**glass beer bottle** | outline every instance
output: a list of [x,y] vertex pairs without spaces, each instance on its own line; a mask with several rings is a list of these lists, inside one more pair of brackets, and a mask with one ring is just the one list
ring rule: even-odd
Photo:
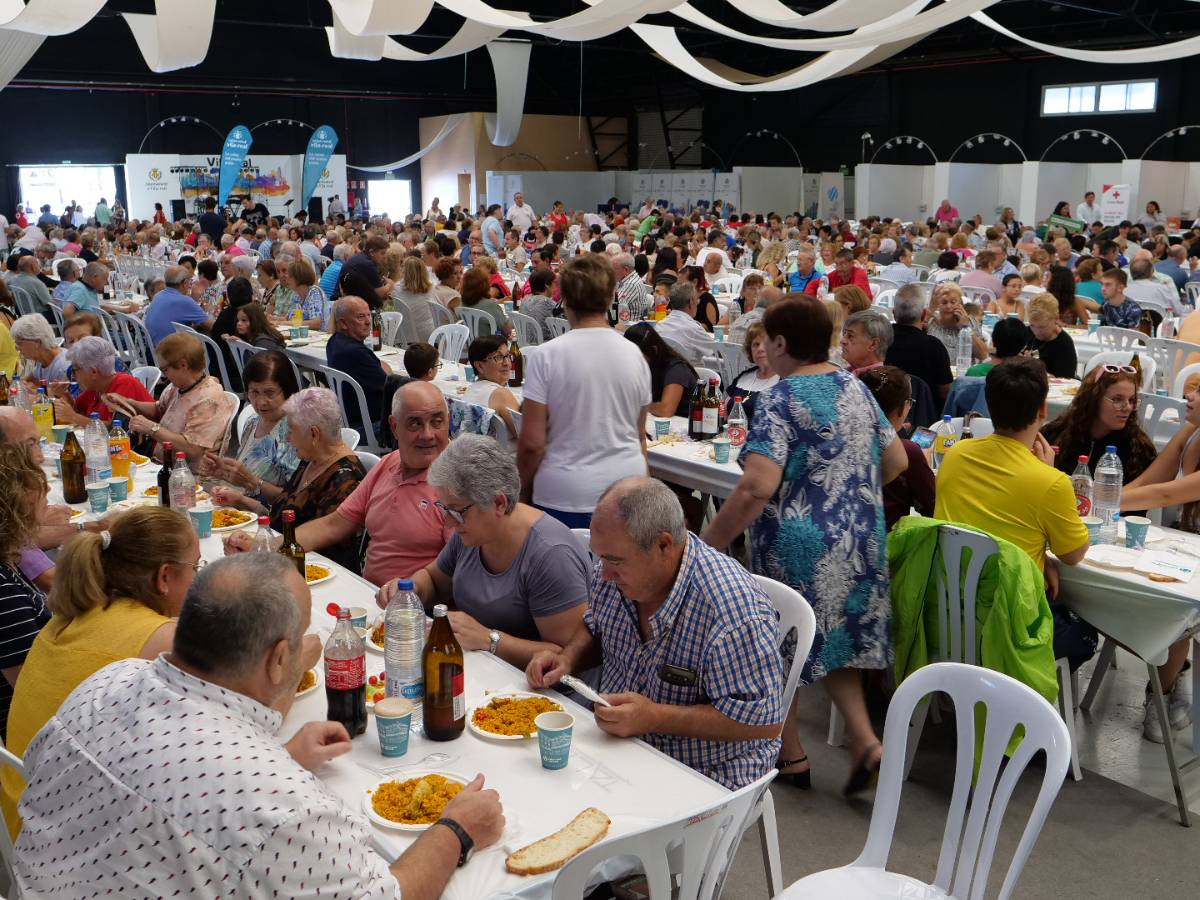
[[462,648],[455,637],[448,618],[446,605],[438,604],[432,609],[433,625],[423,651],[424,685],[423,726],[425,734],[430,740],[441,741],[453,740],[462,734],[466,721],[464,661]]
[[283,540],[278,552],[291,560],[303,578],[306,574],[305,561],[305,550],[297,541],[295,535],[295,524],[296,514],[294,509],[287,509],[282,512],[283,534]]
[[63,483],[63,499],[65,503],[74,504],[85,502],[88,498],[85,486],[85,454],[73,431],[69,431],[63,445],[60,460]]

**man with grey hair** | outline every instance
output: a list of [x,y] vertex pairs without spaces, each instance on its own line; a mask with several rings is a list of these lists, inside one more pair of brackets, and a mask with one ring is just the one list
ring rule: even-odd
[[185,266],[167,266],[164,276],[166,287],[157,294],[145,313],[145,323],[152,342],[156,346],[164,338],[174,332],[173,322],[191,325],[199,331],[210,332],[215,320],[189,295],[188,291],[192,276]]
[[77,894],[99,883],[126,897],[156,892],[169,883],[183,893],[203,892],[218,883],[230,895],[377,897],[438,897],[470,842],[482,848],[498,839],[505,825],[498,796],[479,776],[445,807],[442,817],[455,825],[433,825],[391,866],[372,848],[371,825],[360,812],[349,810],[312,772],[352,749],[350,736],[339,722],[309,721],[285,744],[277,736],[303,673],[320,658],[319,637],[305,636],[312,614],[311,594],[301,575],[282,556],[256,554],[217,562],[201,571],[192,582],[177,623],[172,650],[153,660],[129,659],[113,664],[83,683],[31,743],[25,757],[29,782],[22,799],[23,826],[16,869],[22,893],[31,896]]
[[[1140,303],[1145,299],[1155,304],[1161,304],[1168,314],[1179,315],[1187,315],[1192,310],[1183,304],[1180,298],[1180,291],[1168,275],[1156,272],[1151,255],[1143,250],[1136,254],[1129,267],[1129,273],[1132,279],[1125,288],[1125,297]],[[1156,279],[1156,275],[1161,275],[1166,281]],[[1181,254],[1185,252],[1182,247],[1177,248]]]
[[704,355],[712,343],[712,337],[697,320],[698,300],[695,286],[687,282],[678,282],[670,287],[668,303],[669,312],[666,318],[659,322],[657,329],[659,335],[678,351],[694,366],[702,365]]
[[354,296],[344,296],[335,302],[333,309],[334,331],[326,346],[327,365],[352,377],[362,389],[365,396],[370,423],[362,423],[357,400],[349,395],[339,398],[351,412],[350,420],[365,438],[369,427],[380,440],[386,442],[383,418],[383,405],[390,378],[394,386],[400,376],[394,375],[387,363],[382,362],[364,342],[371,335],[372,325],[371,309],[365,300]]
[[771,305],[785,297],[784,291],[772,285],[766,285],[759,291],[754,308],[745,312],[735,320],[730,329],[728,343],[739,347],[744,345],[746,333],[754,323],[761,322],[766,311]]
[[527,665],[527,678],[534,687],[554,686],[566,675],[601,664],[600,691],[611,706],[596,705],[594,711],[599,728],[618,737],[641,737],[656,748],[731,789],[743,787],[774,768],[781,743],[783,670],[775,610],[751,575],[731,559],[687,532],[682,508],[673,490],[654,478],[627,478],[614,483],[600,498],[591,522],[591,551],[601,564],[592,577],[588,610],[582,626],[560,652],[539,652]]
[[900,368],[910,376],[922,380],[934,394],[940,404],[944,402],[953,380],[948,353],[944,343],[924,331],[927,316],[926,295],[917,283],[909,283],[898,290],[893,302],[893,339],[885,354],[885,364]]
[[16,273],[11,276],[8,281],[9,286],[22,289],[27,293],[33,304],[35,311],[42,313],[49,321],[51,296],[50,291],[41,279],[41,265],[36,257],[25,255],[18,260]]
[[645,284],[636,271],[633,256],[627,252],[621,252],[611,259],[617,282],[616,293],[618,311],[623,300],[629,313],[627,321],[631,323],[640,320],[648,303],[647,290]]
[[[556,651],[570,640],[582,623],[587,604],[589,562],[577,538],[563,522],[529,505],[519,502],[520,480],[514,456],[490,437],[462,433],[430,466],[428,480],[436,491],[437,502],[455,531],[437,559],[412,575],[416,592],[426,607],[452,601],[456,609],[449,614],[454,633],[464,650],[485,650],[522,669],[538,651]],[[397,590],[393,580],[376,595],[379,605],[384,609]]]
[[63,300],[63,311],[68,318],[79,312],[96,312],[100,310],[104,288],[108,282],[108,268],[99,262],[91,262],[84,267],[81,277],[75,281]]
[[912,267],[912,255],[911,248],[906,244],[900,244],[892,253],[891,261],[880,272],[880,277],[901,286],[917,281],[917,274]]
[[893,326],[881,312],[868,309],[853,314],[846,321],[843,327],[841,345],[842,355],[849,367],[851,373],[857,376],[870,369],[884,365],[884,359],[893,341]]
[[[86,425],[92,412],[98,413],[103,422],[111,422],[115,413],[107,404],[107,399],[113,395],[139,402],[153,403],[154,399],[139,379],[126,371],[116,372],[116,349],[107,339],[95,336],[79,338],[66,352],[72,366],[72,380],[77,382],[81,391],[73,401],[68,395],[54,400],[55,419],[58,424]],[[120,417],[129,419],[123,412]]]

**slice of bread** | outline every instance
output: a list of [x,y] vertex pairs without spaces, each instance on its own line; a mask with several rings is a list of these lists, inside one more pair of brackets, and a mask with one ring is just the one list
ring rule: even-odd
[[560,830],[512,853],[506,859],[506,868],[511,873],[519,875],[537,875],[559,869],[577,855],[603,838],[610,828],[611,821],[606,814],[595,808],[587,808]]

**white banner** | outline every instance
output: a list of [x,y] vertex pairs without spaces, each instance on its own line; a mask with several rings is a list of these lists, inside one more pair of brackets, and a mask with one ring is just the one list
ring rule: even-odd
[[631,211],[636,212],[645,198],[651,197],[653,190],[653,176],[648,173],[634,172],[632,177],[631,190],[633,195],[629,199],[629,203],[636,204]]
[[153,218],[155,202],[161,203],[168,219],[173,220],[172,201],[182,199],[178,169],[180,161],[179,154],[130,154],[125,157],[125,176],[128,217],[144,220]]
[[715,199],[722,201],[727,212],[740,211],[740,174],[734,173],[717,173],[715,183]]
[[820,195],[818,203],[818,216],[826,221],[835,217],[841,219],[844,215],[844,176],[840,173],[824,173],[820,174]]
[[653,174],[652,189],[654,203],[661,200],[669,203],[672,188],[671,183],[671,177],[669,173]]
[[1130,186],[1126,184],[1115,185],[1105,184],[1102,189],[1101,204],[1101,220],[1104,226],[1114,226],[1128,218],[1129,206]]

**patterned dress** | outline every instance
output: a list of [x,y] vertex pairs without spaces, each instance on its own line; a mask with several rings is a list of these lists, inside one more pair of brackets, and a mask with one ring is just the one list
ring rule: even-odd
[[891,666],[890,594],[881,470],[882,452],[897,437],[865,385],[843,369],[829,374],[790,376],[759,396],[741,462],[757,452],[781,467],[783,481],[751,529],[753,570],[793,587],[811,604],[816,615],[817,633],[801,679],[808,684],[842,667],[877,669]]

